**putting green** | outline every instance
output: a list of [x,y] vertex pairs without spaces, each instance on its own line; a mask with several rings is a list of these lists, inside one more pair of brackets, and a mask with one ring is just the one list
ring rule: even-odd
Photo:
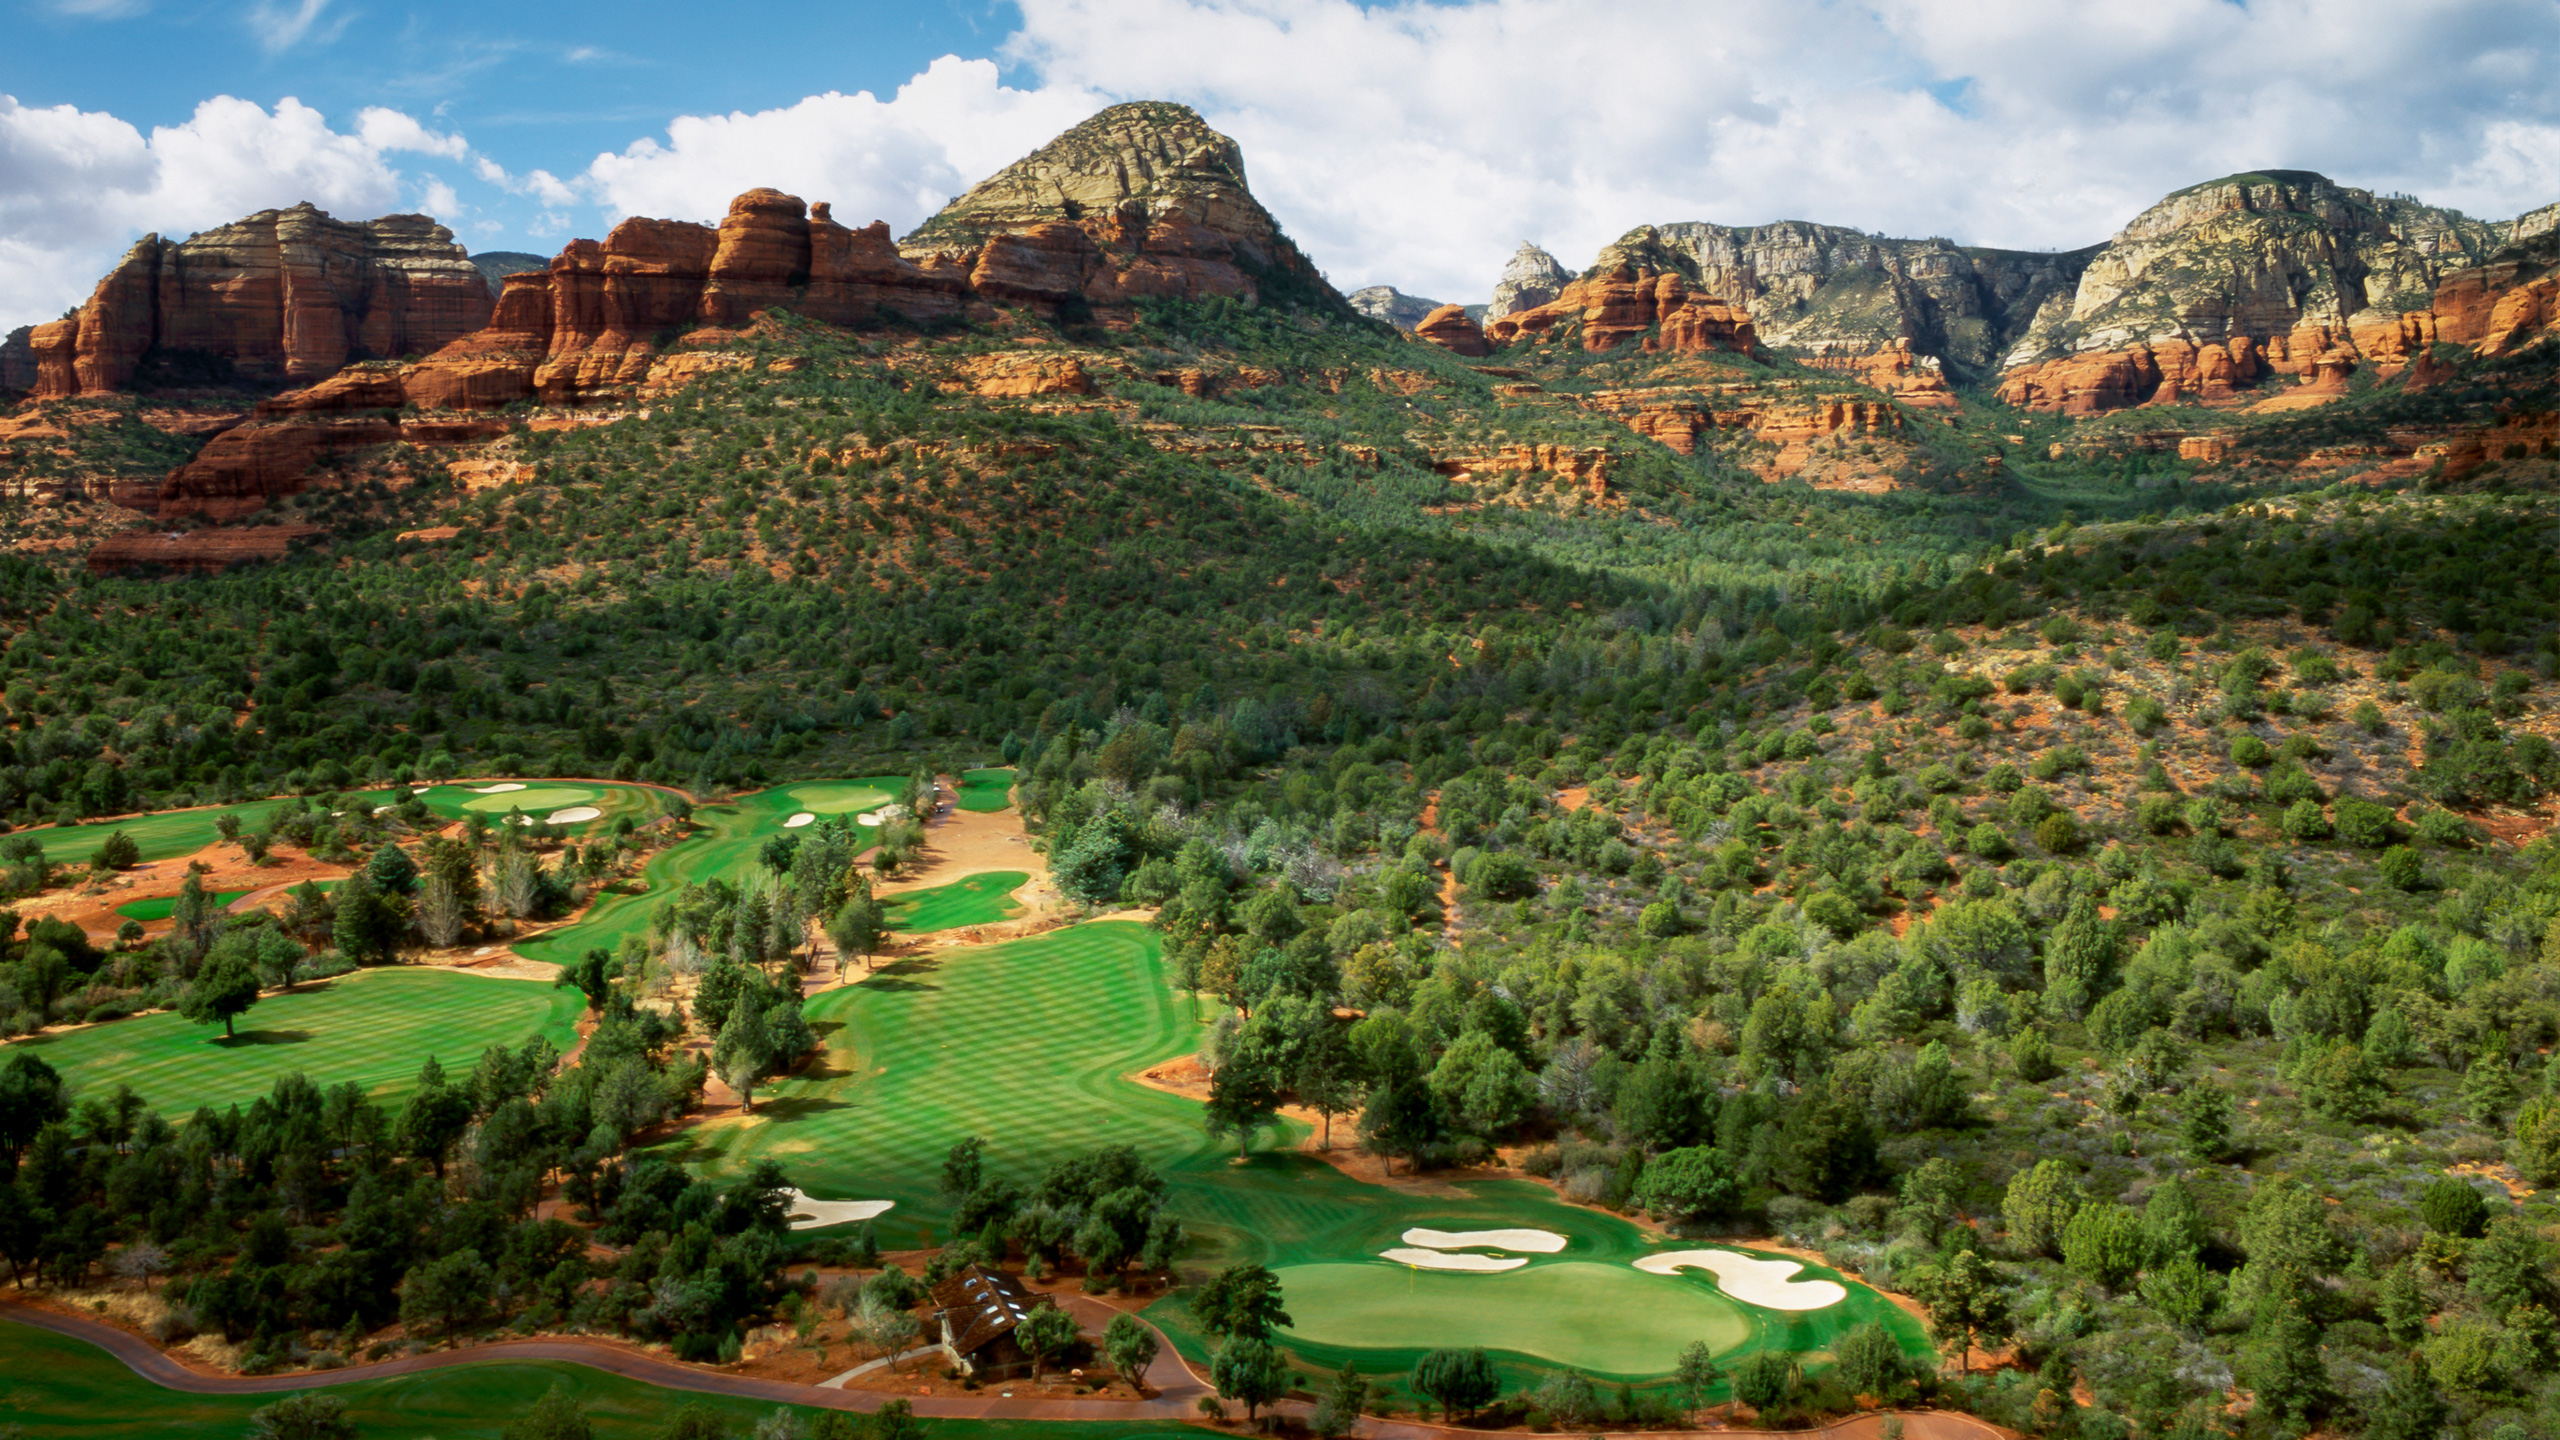
[[875,810],[894,801],[902,782],[892,781],[884,784],[868,781],[853,782],[818,782],[785,787],[777,793],[788,798],[793,811],[805,811],[824,816]]
[[1009,768],[967,770],[961,775],[957,801],[958,808],[965,811],[998,812],[1010,807],[1010,793],[1016,773]]
[[[116,907],[114,914],[146,923],[167,920],[173,915],[176,896],[172,895],[134,901]],[[217,908],[226,908],[235,901],[253,892],[249,890],[218,892],[214,897]]]
[[[349,1405],[349,1417],[366,1440],[494,1440],[555,1384],[564,1388],[587,1413],[601,1440],[645,1440],[662,1432],[678,1409],[698,1404],[720,1416],[731,1433],[744,1434],[776,1408],[772,1402],[661,1388],[574,1364],[500,1361],[453,1366],[383,1379],[362,1379],[327,1388]],[[145,1382],[105,1352],[78,1340],[14,1323],[0,1322],[0,1427],[21,1427],[28,1440],[83,1440],[106,1433],[138,1440],[187,1440],[247,1434],[251,1412],[281,1397],[271,1394],[188,1395]],[[1193,1428],[1174,1424],[1114,1424],[1096,1429],[1090,1423],[933,1419],[922,1422],[931,1440],[1123,1440],[1196,1436]],[[806,1426],[819,1412],[795,1406]]]
[[898,931],[921,933],[999,922],[1021,913],[1022,907],[1011,899],[1011,892],[1027,883],[1029,876],[1022,872],[992,872],[968,876],[944,886],[906,892],[886,898],[888,928]]
[[1669,1372],[1688,1343],[1704,1339],[1719,1356],[1741,1349],[1753,1338],[1754,1326],[1733,1302],[1700,1287],[1670,1286],[1627,1265],[1586,1262],[1551,1263],[1496,1275],[1425,1271],[1378,1261],[1286,1266],[1278,1271],[1296,1340],[1344,1349],[1407,1349],[1425,1336],[1432,1347],[1478,1347],[1506,1350],[1591,1372],[1640,1375]]
[[219,1027],[197,1026],[168,1011],[20,1041],[84,1089],[124,1081],[154,1107],[183,1117],[202,1105],[244,1104],[268,1092],[277,1079],[300,1070],[326,1086],[353,1081],[380,1098],[404,1094],[427,1056],[434,1055],[449,1073],[466,1073],[489,1045],[516,1046],[538,1032],[564,1051],[575,1043],[574,1022],[584,1002],[578,994],[530,981],[497,979],[437,970],[396,968],[358,972],[290,992],[267,995],[237,1021],[237,1037],[226,1043]]
[[461,804],[464,811],[501,815],[518,810],[538,818],[554,810],[572,806],[593,805],[602,798],[601,792],[589,787],[553,786],[530,786],[524,790],[488,795],[476,795]]

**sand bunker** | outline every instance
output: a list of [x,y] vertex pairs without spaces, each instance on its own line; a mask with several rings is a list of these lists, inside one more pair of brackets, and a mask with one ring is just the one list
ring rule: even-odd
[[1684,1268],[1704,1269],[1715,1275],[1719,1288],[1732,1298],[1764,1308],[1783,1311],[1812,1311],[1838,1304],[1847,1298],[1847,1288],[1835,1282],[1820,1280],[1794,1281],[1788,1278],[1805,1267],[1797,1261],[1760,1258],[1726,1250],[1698,1249],[1655,1254],[1633,1261],[1637,1269],[1668,1276]]
[[504,782],[474,789],[473,793],[482,794],[497,794],[521,791],[527,788],[526,784],[514,782]]
[[1525,1257],[1506,1257],[1459,1253],[1451,1254],[1429,1249],[1398,1247],[1380,1251],[1382,1258],[1420,1268],[1447,1271],[1488,1272],[1506,1271],[1525,1266],[1528,1262]]
[[816,818],[812,812],[800,812],[789,817],[783,822],[784,828],[800,828],[813,823]]
[[876,828],[908,819],[912,813],[905,805],[892,804],[873,811],[862,813],[855,818],[859,824]]
[[894,1202],[885,1200],[842,1201],[817,1200],[796,1189],[785,1192],[789,1198],[788,1220],[793,1230],[809,1229],[873,1219],[893,1208]]
[[1450,1232],[1424,1227],[1406,1229],[1401,1238],[1406,1244],[1444,1250],[1483,1247],[1539,1253],[1555,1253],[1565,1249],[1566,1241],[1563,1236],[1543,1229],[1517,1228]]
[[582,823],[598,818],[601,812],[597,807],[581,805],[554,812],[547,817],[547,823],[554,824]]

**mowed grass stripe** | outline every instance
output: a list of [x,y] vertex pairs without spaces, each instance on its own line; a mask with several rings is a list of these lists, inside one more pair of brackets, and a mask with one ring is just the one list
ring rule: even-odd
[[467,1071],[490,1045],[513,1047],[540,1033],[564,1051],[575,1042],[574,1021],[584,1001],[575,993],[536,983],[424,969],[371,970],[264,998],[239,1021],[237,1039],[225,1043],[219,1028],[192,1025],[173,1012],[148,1015],[20,1041],[85,1091],[125,1082],[150,1105],[174,1116],[251,1101],[269,1091],[276,1080],[299,1070],[324,1087],[352,1081],[386,1101],[404,1095],[430,1054],[451,1074]]
[[1021,907],[1012,900],[1012,892],[1030,879],[1026,872],[992,872],[972,875],[946,885],[901,893],[886,898],[887,923],[891,930],[918,933],[996,923],[1020,913]]
[[770,1091],[757,1119],[706,1128],[692,1136],[685,1158],[726,1173],[764,1157],[780,1161],[802,1187],[827,1198],[885,1198],[899,1202],[884,1228],[905,1237],[940,1219],[946,1207],[935,1189],[941,1158],[952,1144],[970,1133],[986,1136],[993,1168],[1028,1179],[1056,1159],[1104,1144],[1129,1143],[1158,1164],[1207,1152],[1195,1104],[1120,1079],[1123,1074],[1196,1045],[1199,1030],[1160,984],[1157,936],[1132,922],[1105,922],[887,968],[869,982],[816,996],[807,1009],[828,1047],[823,1065]]

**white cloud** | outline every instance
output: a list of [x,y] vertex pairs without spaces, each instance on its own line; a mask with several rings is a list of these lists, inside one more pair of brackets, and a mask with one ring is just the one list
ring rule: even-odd
[[459,160],[468,156],[470,146],[460,134],[438,134],[427,129],[421,122],[405,113],[382,107],[369,107],[358,114],[357,136],[367,146],[377,151],[410,151]]
[[993,62],[945,56],[911,79],[885,103],[869,92],[813,95],[787,107],[752,113],[679,117],[668,126],[665,142],[644,137],[620,152],[598,155],[578,182],[612,214],[717,220],[735,195],[758,185],[782,189],[812,201],[831,201],[838,219],[855,226],[884,217],[900,232],[917,224],[953,194],[1092,113],[1107,101],[1073,84],[1018,91],[1001,84]]
[[279,5],[267,0],[259,0],[248,11],[246,21],[263,49],[272,54],[292,49],[315,35],[323,43],[336,38],[351,17],[343,16],[324,28],[320,24],[332,0],[296,0],[288,5]]
[[437,218],[451,227],[465,209],[457,193],[450,184],[436,177],[427,177],[421,184],[419,190],[419,210],[423,213]]
[[410,122],[405,128],[369,115],[352,135],[333,131],[321,113],[288,97],[270,111],[248,101],[222,96],[201,103],[187,122],[143,132],[116,116],[64,106],[30,108],[0,94],[0,330],[52,318],[81,301],[132,240],[147,231],[178,237],[266,208],[283,208],[307,200],[343,218],[369,218],[395,209],[403,179],[384,157],[426,131]]
[[1058,88],[1190,102],[1244,145],[1256,191],[1340,284],[1385,282],[1450,299],[1479,299],[1519,238],[1537,239],[1577,267],[1601,244],[1639,223],[1691,219],[1746,224],[1797,218],[2021,248],[2070,247],[2105,238],[2166,191],[2223,173],[2261,167],[2319,169],[2347,183],[2409,191],[2484,214],[2508,215],[2554,199],[2560,95],[2540,80],[2560,66],[2560,10],[2542,0],[2163,0],[2139,6],[2045,6],[1933,0],[1770,6],[1751,0],[1485,0],[1481,3],[1356,5],[1343,0],[1023,0],[1024,24],[1005,52]]

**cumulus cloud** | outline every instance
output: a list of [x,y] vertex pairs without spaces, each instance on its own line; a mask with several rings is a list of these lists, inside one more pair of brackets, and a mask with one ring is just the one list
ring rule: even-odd
[[459,137],[438,136],[404,116],[368,110],[352,134],[334,131],[320,112],[288,97],[269,110],[249,101],[224,96],[202,102],[187,122],[143,132],[113,115],[62,106],[34,108],[0,94],[0,329],[53,318],[81,299],[133,238],[147,231],[180,236],[263,209],[287,207],[306,200],[342,217],[367,218],[396,209],[404,181],[385,156],[404,149],[458,155]]
[[1190,102],[1245,146],[1257,192],[1340,283],[1386,282],[1451,299],[1479,299],[1517,239],[1540,240],[1572,266],[1637,223],[1692,219],[1747,224],[1797,218],[2021,248],[2063,248],[2102,240],[2167,191],[2223,173],[2266,167],[2319,169],[2347,183],[2408,191],[2485,214],[2507,215],[2553,200],[2560,96],[2538,79],[2560,64],[2560,10],[2539,0],[2281,0],[2160,0],[2140,6],[1984,6],[1976,0],[1889,0],[1782,7],[1725,0],[1484,0],[1480,3],[1356,5],[1343,0],[1027,0],[1007,57],[1061,87]]
[[1107,104],[1105,97],[1072,83],[1017,90],[1002,85],[994,62],[944,56],[882,101],[870,92],[821,94],[772,111],[679,117],[668,126],[665,141],[644,137],[620,152],[597,155],[579,182],[610,214],[717,220],[735,194],[761,184],[832,204],[839,219],[855,226],[880,217],[902,232],[923,220],[951,196]]

